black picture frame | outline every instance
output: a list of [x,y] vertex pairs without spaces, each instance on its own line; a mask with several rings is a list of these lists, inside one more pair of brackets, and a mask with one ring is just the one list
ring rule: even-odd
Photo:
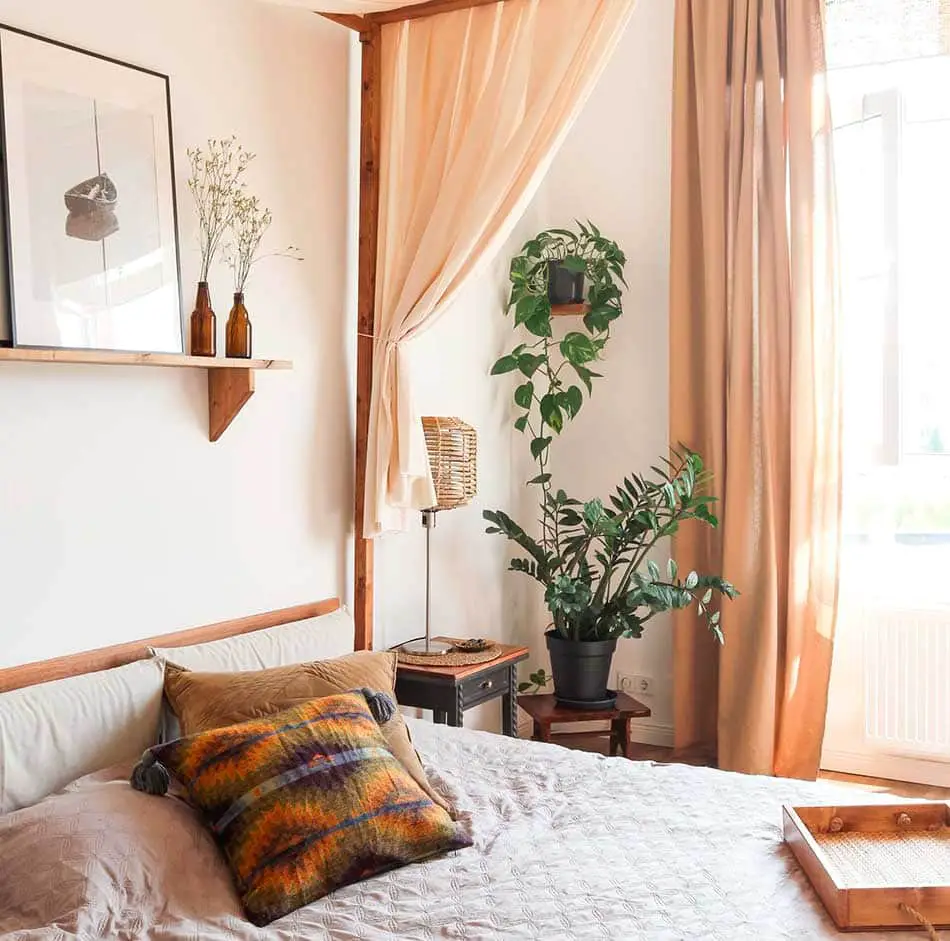
[[[170,76],[156,70],[12,26],[0,23],[0,224],[0,236],[4,244],[0,247],[0,305],[0,346],[54,349],[84,349],[102,351],[185,353],[186,326],[181,296],[181,260]],[[18,235],[12,207],[11,189],[17,182],[12,169],[8,90],[12,80],[6,49],[8,36],[29,41],[154,80],[161,85],[155,101],[160,97],[164,113],[160,127],[165,136],[164,143],[158,138],[155,142],[155,178],[156,200],[166,204],[157,206],[158,212],[167,214],[160,236],[165,282],[162,290],[169,295],[168,328],[176,330],[177,340],[172,346],[136,345],[115,345],[27,342],[18,328],[17,263],[15,246]],[[107,284],[109,274],[103,246],[103,281]],[[158,169],[161,160],[166,164],[164,174]],[[67,208],[67,236],[69,219],[74,213]],[[97,154],[99,127],[95,127]],[[107,235],[98,240],[105,243]]]

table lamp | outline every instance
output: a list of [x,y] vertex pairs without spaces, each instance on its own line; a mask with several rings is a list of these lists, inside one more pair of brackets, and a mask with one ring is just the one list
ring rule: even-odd
[[467,505],[475,495],[477,482],[477,441],[475,429],[458,419],[450,417],[423,417],[422,422],[436,497],[436,504],[422,511],[422,522],[426,532],[426,603],[425,638],[402,645],[401,649],[416,656],[438,656],[450,651],[451,645],[431,640],[431,533],[435,526],[437,513]]

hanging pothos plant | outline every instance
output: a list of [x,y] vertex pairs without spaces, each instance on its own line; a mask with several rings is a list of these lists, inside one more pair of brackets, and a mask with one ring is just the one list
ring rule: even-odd
[[[710,508],[716,499],[704,492],[711,477],[698,454],[676,448],[646,475],[628,474],[608,499],[577,500],[554,488],[547,461],[552,441],[578,413],[600,375],[592,367],[601,358],[610,335],[610,325],[622,314],[621,287],[626,258],[616,243],[604,237],[594,224],[578,224],[579,233],[553,228],[530,240],[510,264],[511,295],[507,311],[514,311],[515,328],[523,328],[531,336],[493,364],[492,375],[520,372],[521,380],[513,394],[519,413],[514,428],[530,436],[530,451],[539,472],[527,483],[540,491],[540,537],[535,538],[502,511],[484,511],[489,533],[502,534],[523,551],[509,566],[542,584],[555,635],[577,642],[641,636],[644,625],[658,613],[694,605],[714,635],[721,641],[720,612],[712,604],[714,594],[734,598],[738,591],[721,576],[690,572],[681,578],[676,562],[670,558],[664,572],[650,556],[658,542],[674,534],[687,519],[715,527],[718,523]],[[553,262],[585,274],[589,287],[582,331],[569,331],[560,342],[554,342],[548,289],[549,265]],[[540,670],[531,680],[547,681]]]
[[[491,374],[496,375],[519,371],[526,380],[515,389],[514,402],[524,412],[515,421],[516,430],[532,433],[531,456],[540,463],[542,476],[546,474],[547,450],[552,440],[545,430],[560,433],[566,420],[573,419],[582,407],[584,397],[580,382],[591,394],[593,379],[600,377],[590,367],[599,357],[610,336],[610,324],[622,314],[620,283],[626,286],[622,272],[627,259],[617,244],[603,236],[595,225],[578,223],[579,234],[561,229],[546,230],[524,244],[521,254],[512,259],[510,270],[511,291],[507,312],[514,311],[514,325],[523,327],[535,339],[518,345],[494,364]],[[584,274],[588,286],[588,310],[583,317],[585,332],[571,331],[556,345],[553,340],[552,307],[548,292],[551,264],[559,264],[569,271]]]

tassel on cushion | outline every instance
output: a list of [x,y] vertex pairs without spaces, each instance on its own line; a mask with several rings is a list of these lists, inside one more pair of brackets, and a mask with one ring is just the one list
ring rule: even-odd
[[366,700],[368,706],[373,716],[379,725],[384,725],[392,719],[396,711],[396,706],[392,698],[385,693],[376,691],[363,687],[360,691]]
[[170,783],[170,776],[168,770],[155,757],[149,749],[143,753],[142,759],[133,769],[130,779],[131,786],[136,790],[158,796],[164,795],[167,791]]

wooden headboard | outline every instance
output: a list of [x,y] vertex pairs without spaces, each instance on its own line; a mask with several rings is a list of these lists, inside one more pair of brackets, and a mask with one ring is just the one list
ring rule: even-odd
[[333,598],[180,631],[24,665],[0,669],[0,693],[45,682],[112,668],[148,658],[148,646],[179,647],[226,638],[330,613],[340,608],[339,598]]

